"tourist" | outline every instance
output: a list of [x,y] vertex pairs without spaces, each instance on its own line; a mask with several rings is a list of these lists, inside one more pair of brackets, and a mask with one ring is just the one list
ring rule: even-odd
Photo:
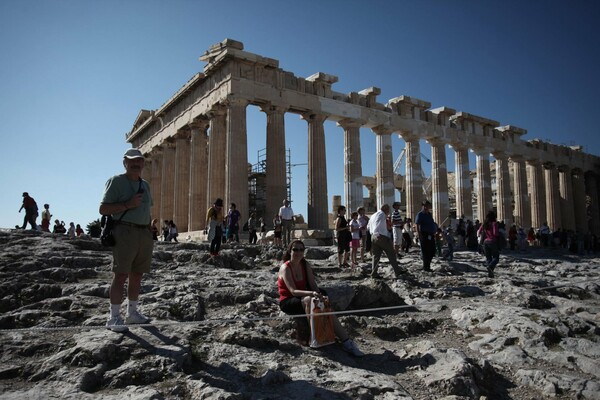
[[371,244],[373,253],[371,277],[376,279],[381,277],[378,272],[379,261],[382,253],[385,252],[394,271],[396,278],[400,277],[401,271],[397,263],[396,253],[394,249],[391,237],[389,235],[388,222],[387,217],[391,207],[387,204],[385,204],[369,219],[368,229],[371,233],[372,240]]
[[162,227],[162,231],[163,241],[167,241],[167,239],[169,235],[170,228],[169,224],[169,220],[164,220]]
[[75,232],[77,237],[81,237],[84,233],[83,229],[81,228],[80,224],[77,224],[75,228]]
[[70,238],[75,238],[76,234],[76,230],[75,226],[73,222],[70,222],[69,227],[67,231],[67,236]]
[[55,223],[52,232],[56,234],[64,234],[66,233],[66,229],[63,221],[63,223],[57,219],[56,218]]
[[529,246],[534,246],[535,244],[536,239],[536,235],[535,231],[533,227],[530,227],[530,228],[527,235],[527,241],[529,242]]
[[393,211],[391,215],[391,219],[393,230],[393,240],[394,250],[398,255],[402,244],[403,235],[402,234],[403,220],[401,216],[399,208],[400,208],[400,202],[394,202],[392,205]]
[[282,221],[279,215],[280,214],[276,214],[273,220],[274,232],[274,245],[281,247],[282,247]]
[[360,237],[360,224],[358,221],[358,217],[359,215],[356,211],[351,213],[351,220],[349,224],[352,237],[351,238],[351,245],[350,243],[351,251],[351,257],[352,267],[354,268],[358,266],[357,259],[358,250],[361,246]]
[[367,226],[370,218],[366,216],[364,207],[359,207],[357,210],[358,216],[359,214],[358,220],[360,227],[360,247],[361,251],[360,254],[361,262],[365,262],[365,253],[370,251],[371,239],[370,234],[368,231]]
[[444,235],[442,229],[438,227],[435,233],[435,245],[436,251],[435,253],[437,257],[442,257],[442,249],[444,241]]
[[263,245],[267,243],[266,238],[267,231],[263,216],[259,218],[260,230],[260,238],[258,242],[258,244],[259,244]]
[[348,259],[350,251],[350,243],[352,239],[352,235],[347,221],[345,215],[346,209],[344,205],[338,206],[337,217],[334,223],[335,227],[337,244],[338,256],[338,266],[341,268],[348,267],[349,269]]
[[511,251],[515,250],[518,237],[518,231],[515,223],[510,228],[508,234],[508,238],[509,244]]
[[207,211],[205,232],[207,235],[207,239],[210,243],[210,255],[214,257],[218,256],[223,235],[223,214],[222,210],[223,206],[223,199],[217,198],[211,207]]
[[241,213],[236,209],[236,204],[232,202],[226,218],[227,226],[227,242],[239,242],[239,222],[241,218]]
[[[283,257],[283,264],[279,269],[277,282],[279,295],[279,304],[281,311],[289,315],[299,315],[310,314],[311,310],[311,303],[314,298],[322,299],[325,293],[318,288],[312,269],[304,257],[305,249],[304,243],[299,240],[293,240],[289,245]],[[343,349],[353,355],[359,357],[364,355],[349,337],[346,331],[342,326],[336,316],[332,317],[335,334],[342,343]],[[298,339],[305,345],[307,341],[307,335],[302,334],[308,332],[308,322],[306,318],[296,318],[297,325],[305,329],[298,329],[299,335]]]
[[256,244],[257,242],[257,224],[256,215],[253,211],[250,215],[250,217],[247,222],[247,227],[249,234],[249,244]]
[[519,227],[517,231],[517,235],[518,247],[519,251],[526,251],[527,245],[527,235],[523,227]]
[[[152,201],[149,184],[141,178],[144,165],[144,158],[140,150],[131,148],[125,152],[123,162],[126,173],[114,176],[107,181],[103,197],[99,209],[100,215],[112,215],[115,223],[113,233],[116,243],[113,249],[113,269],[114,274],[110,288],[110,315],[106,325],[110,329],[116,332],[123,332],[129,329],[123,324],[143,324],[149,322],[149,318],[140,313],[137,308],[143,274],[150,272],[153,248],[152,236],[148,227],[151,221],[150,212]],[[120,311],[125,284],[128,279],[127,294],[128,301],[126,318],[123,322]]]
[[290,207],[290,203],[287,199],[283,199],[283,206],[279,210],[278,214],[281,220],[282,234],[284,246],[286,246],[290,243],[291,239],[291,233],[293,229],[294,225],[293,212],[292,208]]
[[32,230],[37,230],[36,220],[38,216],[38,208],[37,204],[33,198],[29,196],[28,192],[25,192],[22,194],[23,200],[22,204],[19,210],[19,214],[25,208],[25,213],[23,222],[22,229],[26,229],[28,223],[30,225]]
[[498,237],[500,234],[498,224],[496,221],[496,213],[493,211],[489,211],[484,222],[478,230],[478,235],[484,235],[483,249],[486,259],[486,267],[488,272],[488,276],[492,278],[494,277],[494,270],[499,261]]
[[431,271],[431,262],[435,253],[435,234],[437,230],[437,225],[434,221],[430,210],[431,206],[431,202],[427,200],[422,202],[422,208],[416,216],[415,223],[420,243],[423,267],[423,271]]
[[158,226],[157,228],[158,219],[153,219],[151,223],[151,229],[153,240],[154,241],[158,241],[158,237],[159,231]]
[[548,222],[544,222],[541,227],[540,226],[539,233],[541,238],[541,242],[543,247],[548,247],[549,243],[550,235],[550,229],[547,223]]
[[444,255],[442,259],[449,261],[453,261],[453,257],[455,245],[455,239],[454,234],[451,227],[447,227],[444,233],[444,238],[446,242],[447,246],[447,250]]
[[46,232],[50,232],[50,227],[51,219],[52,215],[49,210],[49,204],[44,204],[44,210],[43,210],[41,215],[42,219],[41,226],[42,231]]
[[409,250],[412,245],[413,239],[413,229],[412,222],[410,218],[405,218],[405,221],[403,225],[402,232],[402,238],[403,236],[402,245],[402,249],[405,253],[409,253]]
[[169,220],[168,224],[169,228],[169,232],[166,240],[170,242],[172,240],[176,243],[178,242],[177,238],[178,236],[178,232],[177,227],[173,220]]

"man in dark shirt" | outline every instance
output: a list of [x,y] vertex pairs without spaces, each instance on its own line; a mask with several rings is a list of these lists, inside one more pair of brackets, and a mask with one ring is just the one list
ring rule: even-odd
[[417,231],[420,241],[423,266],[424,271],[431,271],[431,262],[435,253],[435,233],[437,229],[437,225],[434,221],[431,212],[431,202],[425,200],[422,204],[422,210],[416,215],[415,222],[417,229]]
[[239,242],[239,221],[241,217],[241,213],[236,209],[235,203],[231,203],[229,211],[227,217],[227,223],[228,227],[227,232],[227,238],[229,242],[232,241]]

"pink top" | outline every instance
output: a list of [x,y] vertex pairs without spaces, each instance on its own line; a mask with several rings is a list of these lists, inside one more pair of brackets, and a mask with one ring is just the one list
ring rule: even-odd
[[482,230],[485,231],[485,238],[484,242],[489,242],[496,241],[499,235],[499,231],[497,222],[492,222],[491,225],[491,229],[485,229],[483,223],[478,231],[478,234],[480,234]]

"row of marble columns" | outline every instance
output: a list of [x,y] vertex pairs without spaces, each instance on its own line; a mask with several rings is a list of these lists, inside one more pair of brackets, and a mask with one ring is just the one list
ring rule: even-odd
[[[246,110],[248,101],[233,98],[212,108],[210,112],[198,118],[149,153],[146,175],[154,195],[153,216],[162,220],[174,220],[181,232],[204,230],[206,210],[217,198],[222,198],[227,205],[233,201],[245,219],[249,215]],[[539,227],[545,221],[552,228],[588,230],[586,194],[593,204],[591,217],[593,229],[600,229],[600,214],[597,206],[598,194],[595,176],[563,165],[544,164],[517,156],[511,156],[485,148],[473,148],[476,155],[477,185],[471,188],[468,143],[451,143],[455,156],[456,214],[473,219],[472,192],[477,194],[478,217],[482,219],[493,207],[490,167],[490,152],[496,160],[497,200],[496,207],[499,220],[525,227]],[[328,229],[328,203],[324,121],[328,115],[315,113],[301,115],[308,125],[308,227],[314,229]],[[285,107],[268,104],[259,107],[266,115],[266,220],[271,220],[287,196],[285,154]],[[344,202],[350,211],[363,205],[362,165],[360,139],[361,121],[343,120],[337,123],[344,129]],[[420,137],[410,132],[399,132],[405,143],[406,160],[405,189],[407,216],[414,218],[424,199],[422,185]],[[378,206],[395,200],[392,142],[392,131],[380,127],[373,129],[376,139],[376,193]],[[446,143],[438,139],[429,139],[432,151],[432,201],[434,218],[441,225],[448,225],[449,209],[448,177],[446,162]],[[512,162],[512,178],[508,171]]]

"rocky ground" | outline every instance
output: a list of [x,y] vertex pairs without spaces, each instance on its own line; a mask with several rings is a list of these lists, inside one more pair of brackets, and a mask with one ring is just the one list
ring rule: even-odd
[[[0,342],[2,351],[0,367],[0,399],[11,399],[379,399],[600,399],[600,258],[575,256],[563,251],[535,249],[525,253],[504,253],[495,279],[488,278],[479,255],[469,252],[457,252],[454,262],[436,261],[433,273],[422,273],[417,249],[400,260],[406,272],[401,280],[391,279],[391,269],[383,262],[386,279],[375,281],[368,277],[368,264],[354,271],[338,269],[334,247],[309,248],[306,255],[337,309],[353,311],[339,318],[367,356],[358,359],[344,352],[338,343],[315,350],[301,346],[292,338],[294,322],[282,316],[277,305],[276,275],[282,250],[244,245],[226,246],[218,259],[210,259],[206,243],[156,243],[152,273],[144,278],[140,309],[154,320],[152,326],[132,327],[128,333],[115,333],[104,328],[108,311],[111,254],[94,239],[70,239],[36,232],[5,230],[0,232]],[[397,306],[388,310],[363,312],[358,310]]]

